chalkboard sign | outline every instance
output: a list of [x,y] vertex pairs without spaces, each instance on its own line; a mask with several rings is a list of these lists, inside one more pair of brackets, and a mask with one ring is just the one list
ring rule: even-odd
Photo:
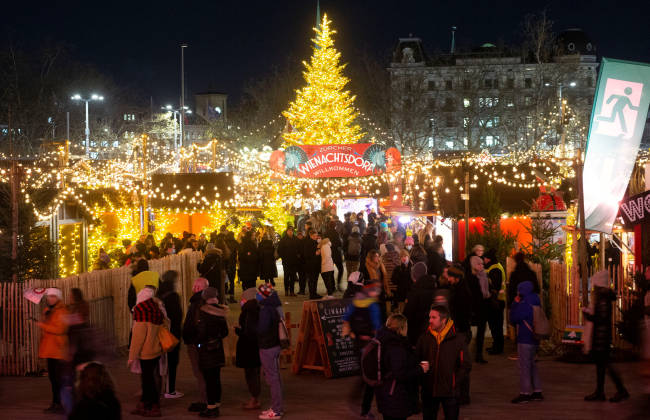
[[339,377],[360,374],[360,361],[354,351],[354,341],[348,336],[342,337],[343,318],[347,311],[348,306],[352,303],[352,299],[333,299],[317,301],[318,314],[331,372],[331,377]]

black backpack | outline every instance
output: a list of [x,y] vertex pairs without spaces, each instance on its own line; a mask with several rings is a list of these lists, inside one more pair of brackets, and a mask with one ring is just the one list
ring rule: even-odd
[[[360,238],[356,237],[350,237],[348,240],[348,255],[350,255],[355,256],[360,255]],[[352,240],[353,238],[357,240]]]

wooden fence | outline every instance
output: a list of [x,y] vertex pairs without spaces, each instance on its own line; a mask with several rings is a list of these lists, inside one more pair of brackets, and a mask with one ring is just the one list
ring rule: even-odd
[[[69,303],[72,288],[78,288],[84,293],[84,299],[90,302],[102,300],[103,309],[99,308],[93,311],[92,323],[102,329],[113,324],[113,333],[112,340],[116,347],[128,346],[131,323],[131,316],[127,303],[132,267],[121,267],[108,270],[95,271],[65,278],[46,280],[30,280],[24,283],[8,283],[0,284],[0,312],[2,331],[0,346],[0,375],[23,375],[28,372],[35,372],[38,367],[38,351],[40,332],[29,319],[34,318],[40,320],[45,304],[45,299],[37,306],[23,297],[24,290],[31,287],[56,287],[62,290],[65,303]],[[158,260],[149,261],[150,271],[156,271],[160,275],[169,270],[176,270],[179,274],[174,290],[179,293],[185,314],[189,304],[194,280],[200,275],[195,268],[202,255],[199,251],[187,254],[174,255]],[[112,310],[107,307],[112,300]]]

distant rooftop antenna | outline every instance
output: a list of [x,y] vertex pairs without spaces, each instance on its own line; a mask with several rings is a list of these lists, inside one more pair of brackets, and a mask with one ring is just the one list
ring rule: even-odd
[[452,54],[455,53],[455,30],[458,28],[454,26],[452,26],[452,35],[451,52]]

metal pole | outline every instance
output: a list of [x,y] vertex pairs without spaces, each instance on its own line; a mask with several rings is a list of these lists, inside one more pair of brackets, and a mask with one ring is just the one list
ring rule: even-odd
[[185,82],[184,75],[184,48],[188,46],[186,44],[182,44],[181,49],[181,69],[182,79],[181,110],[181,146],[182,148],[183,140],[183,135],[184,115],[184,101],[185,97],[184,86]]
[[560,111],[560,119],[559,123],[562,128],[561,143],[561,157],[565,157],[565,131],[563,122],[564,112],[564,104],[562,98],[562,86],[559,86],[559,90],[560,106],[561,104]]
[[582,307],[584,308],[588,307],[588,278],[587,255],[587,245],[585,223],[584,201],[583,172],[582,153],[581,149],[577,149],[576,171],[576,175],[578,190],[579,219],[580,227],[579,252],[580,267],[582,283]]
[[11,199],[12,203],[12,258],[13,262],[12,266],[13,272],[12,281],[17,284],[18,281],[18,270],[16,265],[16,261],[18,257],[18,216],[19,212],[18,205],[18,191],[20,187],[19,182],[19,175],[17,161],[11,161],[12,166],[11,169],[11,189],[12,195]]
[[142,135],[142,169],[143,191],[143,217],[144,221],[142,229],[142,233],[148,231],[148,195],[149,191],[147,177],[148,146],[147,141],[148,139],[146,135]]
[[469,206],[470,208],[469,201],[469,164],[466,168],[465,177],[465,186],[467,197],[468,198],[465,202],[465,247],[467,250],[467,245],[469,238]]
[[176,153],[178,146],[178,139],[176,121],[177,111],[174,111],[174,150]]
[[85,100],[86,104],[86,127],[85,131],[86,139],[86,157],[89,158],[89,107],[89,101],[91,100]]
[[69,116],[69,112],[66,112],[67,128],[67,132],[66,139],[69,140],[70,138],[70,133],[69,135],[70,129]]
[[212,169],[213,173],[216,172],[216,139],[212,139]]

